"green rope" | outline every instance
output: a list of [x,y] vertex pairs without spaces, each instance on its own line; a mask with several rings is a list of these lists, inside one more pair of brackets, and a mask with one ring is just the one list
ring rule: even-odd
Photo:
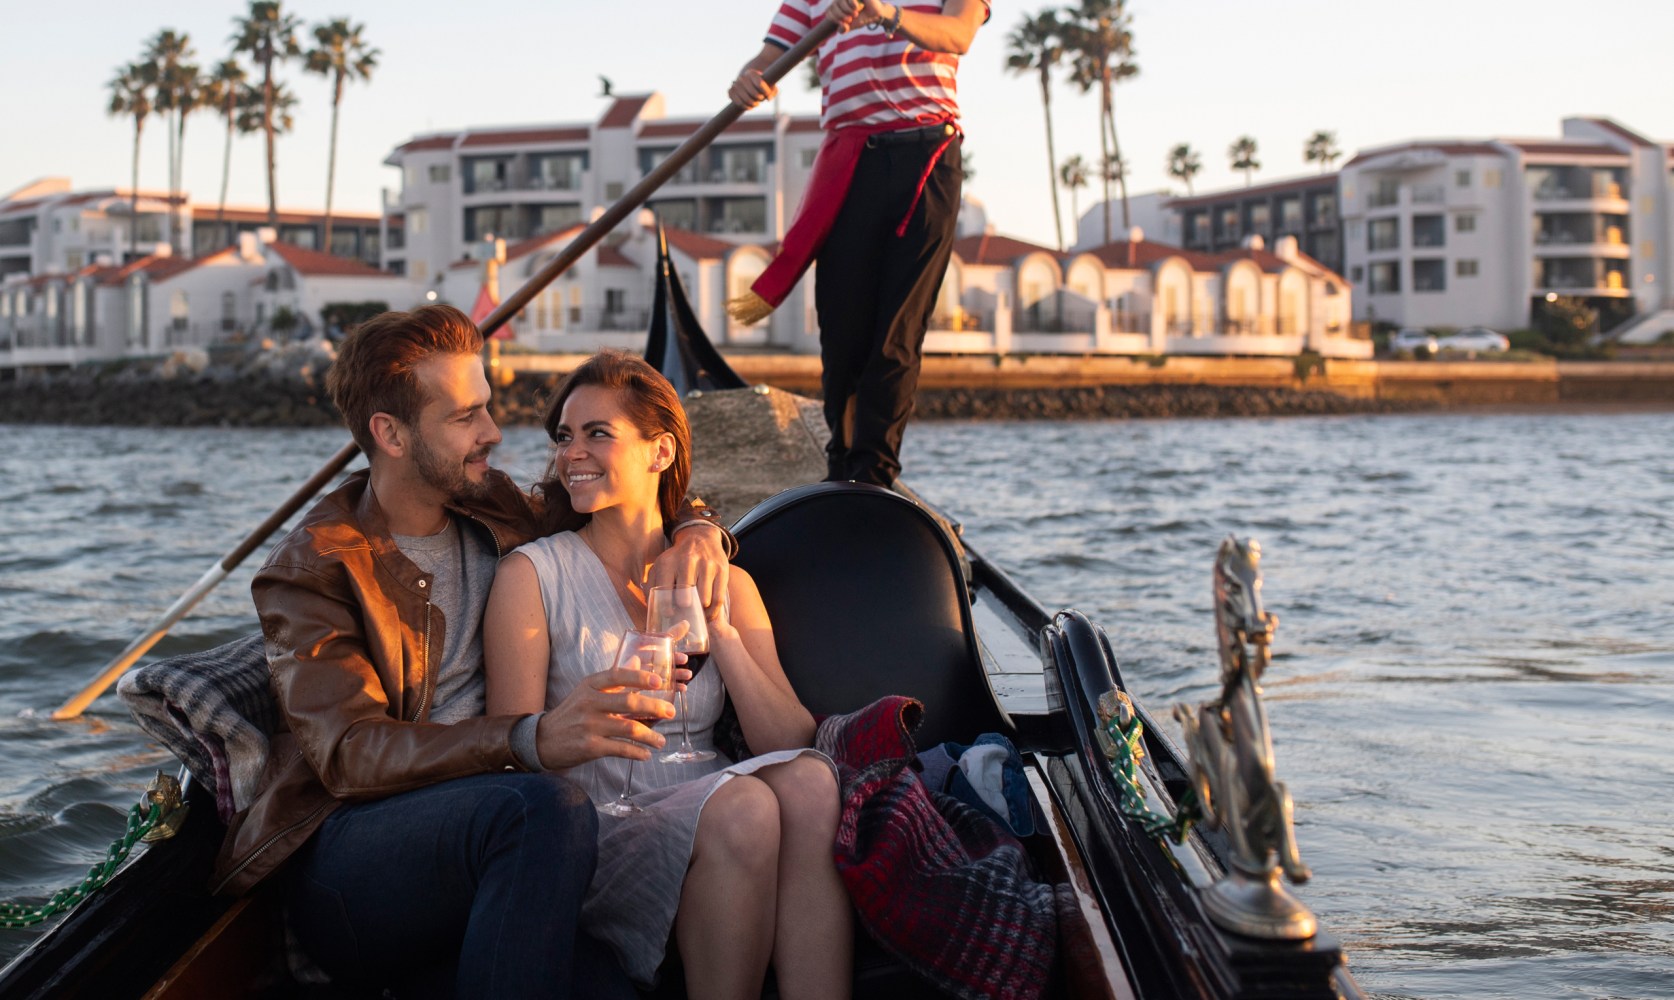
[[0,902],[0,928],[8,929],[29,927],[40,923],[59,913],[70,909],[105,885],[128,856],[134,844],[152,830],[163,815],[164,804],[147,798],[132,807],[128,815],[125,832],[109,848],[104,859],[93,866],[79,884],[59,890],[42,905],[31,906],[10,902]]
[[[1190,829],[1202,816],[1195,790],[1190,788],[1179,798],[1177,815],[1171,818],[1154,811],[1147,805],[1138,778],[1139,763],[1144,757],[1143,739],[1144,729],[1139,716],[1130,710],[1111,712],[1104,721],[1104,735],[1109,738],[1104,748],[1120,792],[1119,809],[1124,816],[1138,823],[1146,834],[1154,838],[1167,838],[1177,844],[1183,842]],[[1121,720],[1125,714],[1128,720],[1126,727]]]

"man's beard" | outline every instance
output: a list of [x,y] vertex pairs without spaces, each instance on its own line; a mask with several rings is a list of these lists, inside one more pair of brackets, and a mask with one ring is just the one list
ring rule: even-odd
[[493,446],[489,445],[470,453],[461,461],[450,463],[440,457],[426,445],[422,438],[414,438],[413,454],[421,479],[429,486],[441,492],[452,500],[466,502],[485,498],[491,490],[487,481],[473,482],[465,472],[464,462],[485,458],[492,452]]

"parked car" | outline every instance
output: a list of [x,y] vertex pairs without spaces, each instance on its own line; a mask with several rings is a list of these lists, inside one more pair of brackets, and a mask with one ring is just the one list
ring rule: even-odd
[[1497,332],[1484,327],[1469,327],[1441,339],[1439,345],[1441,349],[1464,352],[1503,352],[1508,350],[1510,346],[1508,338]]
[[1438,339],[1428,331],[1420,328],[1401,328],[1390,338],[1388,349],[1391,354],[1411,353],[1417,356],[1425,356],[1434,355],[1438,350]]

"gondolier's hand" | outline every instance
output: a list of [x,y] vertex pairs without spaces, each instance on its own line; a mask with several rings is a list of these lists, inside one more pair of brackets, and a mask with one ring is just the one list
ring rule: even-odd
[[556,707],[543,713],[536,729],[536,744],[541,765],[548,770],[562,770],[610,755],[642,761],[649,760],[653,750],[664,747],[664,736],[630,716],[670,719],[676,714],[672,702],[640,693],[643,689],[659,687],[661,679],[655,674],[636,669],[616,668],[588,676]]
[[776,86],[766,81],[760,69],[753,60],[743,68],[728,90],[728,98],[746,111],[776,96],[777,90]]
[[826,12],[826,19],[839,25],[841,31],[846,32],[857,26],[864,26],[877,19],[876,15],[865,14],[866,3],[861,0],[833,0]]
[[729,566],[724,545],[724,536],[718,527],[691,525],[674,532],[671,544],[652,564],[649,576],[649,586],[694,585],[700,599],[712,618],[727,592]]

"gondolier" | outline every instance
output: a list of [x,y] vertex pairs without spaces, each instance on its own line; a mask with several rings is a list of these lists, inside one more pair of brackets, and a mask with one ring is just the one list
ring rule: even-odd
[[902,435],[913,408],[924,336],[952,252],[962,179],[956,77],[958,61],[989,14],[988,0],[929,0],[904,6],[878,0],[784,0],[772,21],[761,52],[744,67],[728,91],[733,101],[748,109],[773,96],[777,89],[762,79],[762,71],[824,17],[845,28],[817,50],[825,137],[801,205],[778,255],[746,294],[728,304],[733,316],[745,322],[760,320],[781,303],[813,261],[820,265],[815,294],[820,331],[825,416],[832,435],[827,449],[828,479],[891,485],[899,473]]

